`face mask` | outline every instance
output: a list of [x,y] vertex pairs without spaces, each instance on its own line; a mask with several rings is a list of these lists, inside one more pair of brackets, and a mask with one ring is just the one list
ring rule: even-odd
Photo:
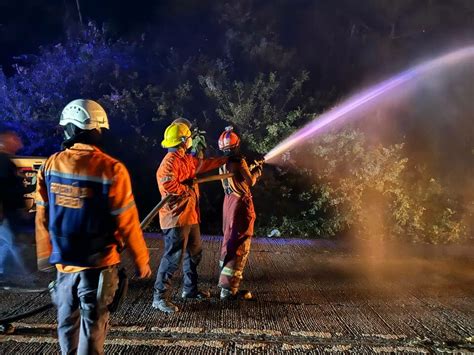
[[191,148],[193,143],[193,139],[190,137],[188,137],[186,141],[186,149],[190,149]]

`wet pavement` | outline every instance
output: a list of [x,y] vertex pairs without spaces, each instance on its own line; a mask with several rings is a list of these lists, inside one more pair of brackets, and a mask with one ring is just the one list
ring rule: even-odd
[[[151,307],[153,280],[140,281],[132,279],[125,305],[111,317],[111,327],[106,343],[106,354],[130,353],[151,354],[166,352],[170,354],[289,353],[394,353],[474,353],[474,254],[470,248],[458,248],[454,251],[443,248],[432,248],[415,252],[399,251],[395,254],[384,250],[365,252],[344,248],[330,241],[294,239],[255,239],[242,287],[252,290],[256,300],[219,302],[217,290],[219,237],[204,237],[204,254],[200,269],[203,286],[211,289],[213,297],[208,301],[180,300],[180,276],[176,277],[174,299],[181,309],[174,315],[162,314]],[[58,351],[54,310],[49,310],[14,323],[14,334],[0,335],[0,354],[50,354]],[[49,303],[49,297],[45,294],[19,292],[12,290],[0,290],[0,313],[2,318],[19,305],[22,312]],[[151,235],[147,240],[151,252],[152,268],[156,270],[162,250],[162,240]],[[38,277],[44,286],[55,275],[41,273]],[[127,259],[126,263],[131,275],[132,267]]]

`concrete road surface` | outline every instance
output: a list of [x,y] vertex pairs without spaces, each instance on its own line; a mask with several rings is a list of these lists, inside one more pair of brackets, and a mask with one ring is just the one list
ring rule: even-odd
[[[474,255],[472,248],[435,248],[411,247],[397,248],[393,246],[364,244],[359,248],[344,248],[332,242],[295,239],[255,239],[243,285],[254,292],[255,301],[219,302],[217,289],[219,237],[204,237],[204,257],[200,268],[202,285],[212,291],[212,299],[208,301],[183,301],[179,300],[181,275],[176,278],[174,298],[182,309],[178,314],[166,315],[151,308],[153,280],[142,281],[132,280],[128,296],[122,308],[112,316],[111,327],[106,343],[106,354],[153,354],[165,352],[169,354],[228,354],[333,353],[337,352],[370,353],[474,353]],[[58,351],[54,309],[14,323],[15,333],[8,335],[0,335],[0,354],[50,354]],[[4,316],[17,306],[23,311],[43,305],[49,301],[46,295],[2,290],[0,294],[0,315]],[[151,234],[147,240],[151,252],[152,268],[156,270],[162,250],[162,240]],[[40,274],[41,282],[46,283],[54,275]],[[126,260],[127,268],[132,271],[131,264]]]

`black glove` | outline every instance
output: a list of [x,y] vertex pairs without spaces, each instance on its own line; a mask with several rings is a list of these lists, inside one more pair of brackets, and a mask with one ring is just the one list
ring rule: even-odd
[[197,179],[195,178],[191,178],[187,179],[181,182],[181,184],[188,186],[190,188],[194,188],[195,183],[196,185],[196,181]]
[[186,192],[180,195],[175,195],[169,199],[168,204],[170,208],[173,208],[188,196],[188,193]]

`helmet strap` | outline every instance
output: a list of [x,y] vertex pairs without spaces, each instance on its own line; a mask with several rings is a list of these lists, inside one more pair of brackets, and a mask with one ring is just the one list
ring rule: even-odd
[[67,141],[71,139],[77,135],[81,133],[82,130],[76,126],[70,123],[68,123],[65,127],[64,131],[64,135]]
[[228,148],[223,150],[224,157],[225,156],[231,156],[238,155],[240,152],[240,147],[238,146],[233,146],[235,147]]
[[99,147],[101,147],[103,143],[101,131],[97,129],[89,130],[83,130],[72,124],[67,124],[65,127],[64,134],[66,139],[62,144],[62,148],[69,148],[76,143],[80,143],[93,145]]

